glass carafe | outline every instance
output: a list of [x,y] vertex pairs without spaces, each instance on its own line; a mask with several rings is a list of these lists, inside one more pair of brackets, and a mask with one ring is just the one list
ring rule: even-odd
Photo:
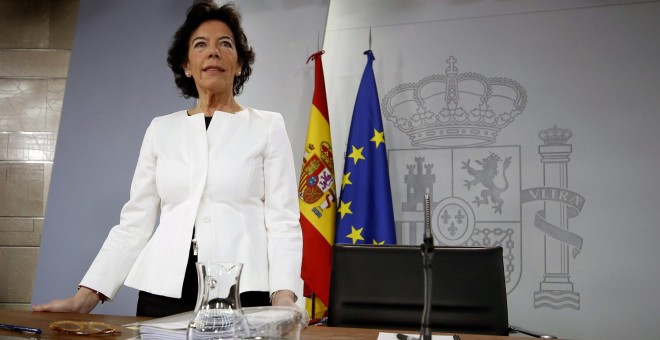
[[242,263],[210,263],[198,262],[196,265],[198,277],[198,295],[193,317],[188,327],[187,339],[192,340],[223,339],[238,339],[246,337],[248,330],[247,323],[240,304],[239,285]]

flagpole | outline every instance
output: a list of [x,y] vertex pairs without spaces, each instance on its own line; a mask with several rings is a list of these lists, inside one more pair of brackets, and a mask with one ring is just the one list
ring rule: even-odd
[[312,316],[311,314],[311,319],[315,319],[315,304],[316,296],[314,292],[312,292],[311,297],[312,300],[311,305],[311,310]]

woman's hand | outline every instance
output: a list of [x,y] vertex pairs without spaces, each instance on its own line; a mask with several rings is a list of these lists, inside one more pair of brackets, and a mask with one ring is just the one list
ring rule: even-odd
[[296,295],[292,291],[288,290],[281,290],[274,293],[272,297],[272,306],[278,306],[291,307],[296,309],[301,312],[302,317],[301,321],[304,327],[308,326],[310,320],[309,315],[306,310],[298,307],[295,303],[297,299]]
[[85,287],[81,287],[76,293],[76,294],[68,298],[59,300],[54,300],[44,304],[37,305],[32,307],[32,311],[43,312],[63,312],[88,313],[93,310],[100,300],[99,296],[93,291]]
[[297,300],[295,295],[292,291],[288,290],[279,290],[273,294],[272,299],[272,306],[277,306],[296,307],[295,301]]

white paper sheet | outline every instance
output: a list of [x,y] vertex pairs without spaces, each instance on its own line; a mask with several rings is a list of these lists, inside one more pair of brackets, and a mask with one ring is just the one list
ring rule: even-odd
[[[380,332],[378,336],[377,340],[401,340],[396,335],[400,333],[394,333]],[[432,340],[454,340],[453,336],[447,335],[432,335]],[[410,337],[409,340],[418,339],[419,339],[419,334],[405,333],[404,335]]]

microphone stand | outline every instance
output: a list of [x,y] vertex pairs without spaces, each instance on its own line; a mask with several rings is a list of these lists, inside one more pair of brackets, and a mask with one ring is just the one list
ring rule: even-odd
[[429,194],[425,194],[424,199],[424,221],[425,227],[424,240],[421,245],[424,279],[424,303],[421,326],[421,340],[432,340],[432,335],[429,323],[430,323],[430,318],[432,301],[431,297],[432,293],[432,267],[434,246],[433,241],[433,236],[431,230]]

